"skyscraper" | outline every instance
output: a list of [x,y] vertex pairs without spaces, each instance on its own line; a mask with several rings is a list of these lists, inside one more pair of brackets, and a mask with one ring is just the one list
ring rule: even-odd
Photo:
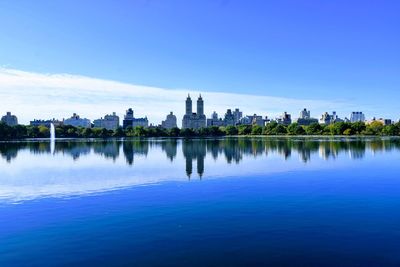
[[187,128],[198,129],[206,127],[206,117],[204,114],[204,102],[201,96],[201,94],[199,97],[197,101],[197,113],[193,113],[192,110],[192,101],[190,97],[190,95],[188,95],[188,96],[185,103],[186,104],[185,109],[185,115],[183,116],[182,123],[182,129]]

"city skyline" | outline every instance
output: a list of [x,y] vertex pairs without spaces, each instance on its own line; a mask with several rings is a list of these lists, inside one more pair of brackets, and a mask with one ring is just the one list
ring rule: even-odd
[[[0,68],[0,82],[3,86],[0,90],[2,104],[0,112],[4,115],[8,110],[17,115],[21,124],[27,124],[34,119],[57,119],[68,118],[73,112],[93,120],[98,119],[109,113],[115,112],[121,116],[125,114],[125,110],[131,106],[140,117],[148,117],[150,123],[156,125],[160,124],[171,110],[179,118],[183,117],[185,110],[182,104],[188,93],[194,95],[202,95],[208,100],[204,108],[206,117],[210,118],[215,110],[221,117],[229,108],[238,108],[243,111],[245,116],[256,114],[273,118],[279,117],[285,111],[292,115],[293,119],[297,118],[300,111],[304,108],[311,110],[313,118],[319,118],[322,113],[336,111],[340,117],[350,117],[352,112],[361,110],[367,115],[366,119],[379,118],[389,118],[395,121],[399,119],[400,115],[386,116],[387,112],[380,112],[372,108],[362,108],[345,101],[333,100],[328,101],[322,100],[314,100],[251,95],[228,93],[199,91],[183,89],[177,90],[134,85],[82,76],[62,74],[43,74]],[[102,107],[103,114],[99,114],[98,107]],[[181,126],[180,118],[177,125]],[[152,106],[159,107],[155,110]]]
[[[131,127],[141,126],[145,128],[150,127],[159,127],[167,129],[177,128],[186,129],[184,128],[198,129],[215,126],[217,127],[222,126],[255,125],[263,127],[272,122],[288,126],[294,122],[301,126],[308,126],[314,123],[328,125],[340,122],[347,122],[351,123],[360,122],[370,123],[378,121],[384,125],[390,125],[397,122],[391,119],[380,117],[374,117],[370,120],[367,120],[365,114],[361,111],[355,111],[351,112],[350,116],[342,118],[338,116],[336,111],[328,112],[323,113],[319,119],[315,117],[311,116],[311,111],[306,108],[302,109],[297,117],[285,111],[280,116],[275,118],[256,114],[250,115],[243,115],[239,108],[235,108],[233,112],[231,108],[227,108],[226,113],[220,117],[215,110],[208,119],[204,112],[204,101],[200,93],[198,97],[195,112],[190,94],[188,94],[185,103],[185,112],[182,118],[182,123],[180,127],[177,123],[177,117],[171,110],[164,120],[159,124],[150,123],[147,117],[136,117],[133,108],[128,108],[121,122],[119,117],[116,112],[105,115],[92,121],[89,119],[80,117],[78,113],[73,113],[72,117],[60,120],[53,117],[52,119],[34,119],[30,121],[30,126],[45,126],[49,129],[51,125],[57,126],[64,125],[87,128],[104,128],[108,130],[115,130],[120,127],[124,129]],[[1,122],[11,126],[19,125],[17,116],[8,111],[1,118]]]
[[[225,106],[238,106],[241,110],[275,116],[285,111],[297,115],[297,110],[307,107],[315,114],[336,110],[342,118],[355,110],[362,110],[370,117],[383,117],[398,120],[399,74],[400,52],[399,15],[400,3],[396,1],[282,1],[276,2],[252,1],[251,5],[242,1],[144,1],[122,1],[117,5],[110,1],[96,4],[61,0],[54,3],[5,0],[0,5],[0,15],[2,19],[0,42],[0,113],[13,110],[24,124],[28,121],[26,114],[44,117],[44,109],[60,118],[67,116],[73,111],[95,120],[96,116],[90,112],[104,105],[110,108],[106,111],[122,114],[126,108],[131,106],[158,125],[166,113],[173,109],[180,118],[184,111],[175,108],[188,91],[195,95],[201,93],[210,101],[205,110],[207,117],[215,110],[219,113],[225,112]],[[220,110],[213,100],[214,94],[222,94]],[[123,93],[109,84],[115,82],[126,85]],[[155,108],[145,115],[145,106],[153,106],[163,111],[160,115]],[[10,79],[18,79],[18,86],[9,84]],[[81,77],[81,83],[76,84],[76,77]],[[148,88],[161,88],[161,93]],[[257,96],[266,96],[257,102]],[[309,100],[316,105],[307,105]],[[109,86],[107,90],[99,89]]]

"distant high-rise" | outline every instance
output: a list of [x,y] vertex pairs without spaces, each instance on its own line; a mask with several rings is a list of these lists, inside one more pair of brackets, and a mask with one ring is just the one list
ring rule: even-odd
[[200,116],[204,115],[204,102],[201,96],[201,93],[197,101],[197,115]]
[[365,114],[364,116],[363,112],[352,112],[350,118],[350,122],[354,123],[355,122],[365,122]]
[[227,126],[234,126],[236,124],[235,121],[235,117],[231,110],[232,109],[227,109],[227,112],[225,114],[224,121],[224,125]]
[[292,123],[291,115],[286,112],[284,112],[281,117],[277,119],[277,121],[279,124],[288,125]]
[[300,114],[299,118],[302,119],[309,119],[311,118],[310,114],[310,110],[309,112],[305,107],[300,113]]
[[177,119],[173,112],[169,112],[171,113],[167,115],[166,120],[162,121],[162,122],[161,126],[166,129],[171,129],[177,127]]
[[311,114],[310,111],[305,108],[300,112],[299,118],[297,119],[297,123],[300,125],[306,126],[314,123],[318,123],[318,119],[314,118],[311,118]]
[[192,113],[192,101],[190,97],[190,95],[187,96],[189,97],[187,97],[185,105],[186,109],[185,115],[190,115],[191,117]]
[[1,118],[1,122],[2,122],[8,125],[9,126],[14,126],[18,125],[18,120],[16,116],[11,114],[11,112],[7,112],[6,115]]
[[235,124],[239,124],[240,121],[243,115],[243,114],[237,107],[233,113],[235,121]]
[[134,116],[134,112],[132,108],[129,108],[126,112],[126,114],[123,121],[123,128],[132,127],[142,126],[143,127],[148,127],[149,124],[148,121],[147,117],[141,118],[135,118]]
[[70,125],[76,127],[91,128],[91,121],[88,119],[84,118],[80,118],[80,116],[75,113],[73,113],[72,117],[64,120],[64,125]]
[[188,96],[185,103],[186,104],[185,109],[185,114],[182,120],[182,128],[187,128],[198,129],[206,127],[206,117],[204,114],[204,103],[202,98],[201,95],[199,97],[197,101],[197,113],[192,113],[192,101],[190,97],[190,95],[188,95]]
[[339,118],[335,111],[333,111],[332,114],[330,114],[327,112],[324,113],[320,119],[320,123],[328,125],[337,122],[342,122],[343,120]]
[[224,121],[218,117],[218,114],[214,111],[210,119],[207,119],[207,127],[216,126],[224,126]]
[[110,130],[114,130],[118,128],[120,124],[119,123],[119,118],[114,111],[112,115],[105,115],[104,118],[101,118],[93,121],[95,129],[96,128],[104,128]]

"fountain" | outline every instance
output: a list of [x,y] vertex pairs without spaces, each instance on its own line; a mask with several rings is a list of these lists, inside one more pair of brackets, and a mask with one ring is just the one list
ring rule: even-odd
[[54,154],[55,150],[55,128],[53,123],[51,123],[50,128],[50,144],[51,154]]

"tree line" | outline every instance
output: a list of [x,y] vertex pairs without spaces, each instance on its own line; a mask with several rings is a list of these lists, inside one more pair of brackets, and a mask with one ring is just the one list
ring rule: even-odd
[[[264,127],[256,125],[244,125],[220,127],[215,126],[198,129],[181,129],[177,128],[167,129],[160,127],[152,127],[146,128],[139,126],[134,128],[130,127],[124,129],[121,127],[114,130],[110,130],[98,128],[83,128],[66,125],[56,127],[56,138],[105,138],[116,137],[120,138],[125,137],[201,137],[242,135],[342,135],[351,136],[355,135],[370,136],[400,136],[400,122],[392,125],[384,125],[378,121],[368,124],[361,122],[352,123],[346,122],[340,122],[327,125],[323,125],[315,123],[308,126],[304,126],[294,123],[287,126],[273,122],[268,124]],[[31,138],[50,138],[50,129],[44,126],[26,126],[24,125],[10,126],[0,122],[0,140],[7,140]]]

